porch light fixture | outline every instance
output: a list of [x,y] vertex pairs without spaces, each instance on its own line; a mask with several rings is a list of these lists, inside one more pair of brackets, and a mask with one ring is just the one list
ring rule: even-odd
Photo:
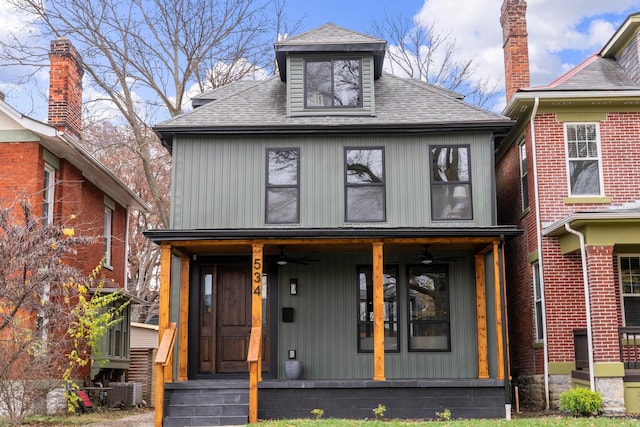
[[279,266],[283,266],[288,264],[288,259],[286,255],[284,253],[284,246],[280,246],[281,251],[278,258],[277,263]]
[[424,245],[424,251],[420,256],[420,262],[425,265],[427,265],[433,263],[433,256],[428,250],[428,245]]
[[298,281],[296,278],[292,278],[291,280],[290,278],[290,295],[297,295],[297,289]]

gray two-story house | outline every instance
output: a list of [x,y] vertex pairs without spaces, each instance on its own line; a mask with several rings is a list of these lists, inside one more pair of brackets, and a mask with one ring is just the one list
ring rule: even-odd
[[[372,409],[384,404],[386,417],[435,418],[435,412],[450,409],[454,417],[504,417],[509,410],[503,241],[520,232],[513,226],[497,226],[494,175],[494,139],[512,128],[510,119],[465,103],[461,96],[423,82],[383,73],[386,41],[329,24],[274,44],[280,75],[261,81],[239,81],[197,96],[193,110],[154,127],[173,157],[171,229],[146,232],[162,252],[160,327],[161,343],[158,360],[159,397],[156,423],[171,425],[199,422],[230,424],[255,422],[257,418],[310,417],[312,409],[323,409],[326,417],[372,418]],[[223,418],[206,421],[214,413]],[[226,398],[213,396],[222,390]]]

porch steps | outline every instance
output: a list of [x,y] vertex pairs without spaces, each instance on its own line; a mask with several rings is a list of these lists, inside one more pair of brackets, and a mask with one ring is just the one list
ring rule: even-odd
[[249,388],[248,379],[240,380],[198,380],[170,383],[165,384],[165,411],[163,427],[208,426],[220,426],[243,425],[248,424],[249,398]]

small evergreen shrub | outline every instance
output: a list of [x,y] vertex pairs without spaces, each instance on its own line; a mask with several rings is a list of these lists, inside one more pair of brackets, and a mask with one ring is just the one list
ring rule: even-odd
[[587,416],[598,415],[603,405],[602,397],[600,393],[583,387],[575,387],[570,390],[561,394],[559,400],[559,407],[561,411],[568,412],[574,415]]

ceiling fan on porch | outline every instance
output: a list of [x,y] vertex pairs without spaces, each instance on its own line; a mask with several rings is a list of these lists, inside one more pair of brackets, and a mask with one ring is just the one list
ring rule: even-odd
[[460,258],[454,257],[434,257],[432,253],[429,250],[429,244],[423,245],[424,251],[420,254],[419,259],[422,265],[429,265],[436,261],[456,261]]
[[285,245],[279,245],[280,253],[277,257],[276,262],[277,266],[284,266],[289,263],[293,263],[303,265],[308,265],[309,262],[315,262],[320,261],[309,257],[290,257],[285,254]]

